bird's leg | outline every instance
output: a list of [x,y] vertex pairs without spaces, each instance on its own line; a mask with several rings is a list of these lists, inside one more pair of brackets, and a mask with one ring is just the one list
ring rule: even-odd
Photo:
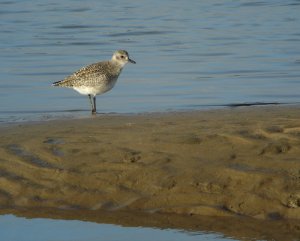
[[93,99],[93,105],[92,114],[96,114],[96,96],[94,96]]
[[91,106],[92,110],[92,113],[94,113],[94,107],[92,99],[90,94],[88,95]]

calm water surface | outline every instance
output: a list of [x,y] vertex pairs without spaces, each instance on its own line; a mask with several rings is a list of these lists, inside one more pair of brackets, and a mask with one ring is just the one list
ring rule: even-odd
[[21,218],[10,215],[0,216],[0,226],[1,240],[18,241],[81,241],[139,241],[166,241],[170,240],[175,241],[216,241],[237,240],[235,239],[226,238],[221,234],[212,234],[207,233],[187,232],[180,230],[175,230],[169,229],[165,230],[137,227],[138,228],[115,226],[117,225],[99,224],[90,222],[59,220],[43,219],[39,218],[35,219],[29,219]]
[[300,0],[276,0],[268,1],[232,0],[144,1],[73,1],[69,0],[59,1],[27,1],[7,0],[0,3],[0,122],[10,122],[28,120],[39,120],[66,117],[76,117],[89,115],[89,106],[88,99],[69,89],[51,87],[51,83],[62,79],[82,66],[109,58],[116,49],[126,49],[138,64],[126,66],[115,88],[110,92],[98,97],[98,111],[102,113],[116,112],[121,113],[161,111],[208,108],[223,106],[234,103],[270,102],[283,103],[296,103],[300,101]]

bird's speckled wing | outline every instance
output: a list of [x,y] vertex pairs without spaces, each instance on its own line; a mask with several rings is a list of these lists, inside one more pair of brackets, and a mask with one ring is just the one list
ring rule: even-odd
[[92,64],[82,68],[71,75],[60,81],[53,83],[54,86],[69,87],[76,87],[84,85],[87,86],[96,86],[100,84],[101,82],[105,82],[119,75],[121,70],[115,66],[110,63],[109,61],[104,61],[106,62],[100,62]]

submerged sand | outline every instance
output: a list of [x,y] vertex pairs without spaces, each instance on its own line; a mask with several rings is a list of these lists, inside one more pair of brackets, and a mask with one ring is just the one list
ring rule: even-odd
[[61,120],[38,123],[21,124],[1,127],[0,152],[0,204],[2,210],[31,210],[35,209],[46,210],[84,210],[93,212],[112,211],[209,216],[227,217],[240,216],[263,220],[270,219],[300,219],[300,106],[289,106],[287,107],[250,107],[204,111],[131,115],[102,115],[95,117],[73,120]]

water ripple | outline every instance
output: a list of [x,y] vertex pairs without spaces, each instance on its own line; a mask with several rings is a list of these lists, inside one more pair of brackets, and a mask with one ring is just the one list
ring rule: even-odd
[[294,103],[299,101],[300,75],[299,62],[300,42],[300,32],[299,1],[293,0],[281,1],[251,0],[235,1],[192,1],[188,3],[177,1],[139,1],[114,3],[109,1],[104,3],[97,2],[63,1],[39,2],[31,1],[1,1],[0,80],[0,116],[2,121],[32,119],[42,116],[64,116],[64,112],[75,109],[81,110],[73,115],[89,114],[87,98],[69,89],[57,88],[49,88],[54,75],[60,80],[78,68],[97,61],[110,59],[113,52],[117,49],[126,49],[138,64],[126,66],[115,87],[112,91],[97,98],[101,112],[133,112],[174,110],[194,107],[195,109],[218,104],[267,102]]

